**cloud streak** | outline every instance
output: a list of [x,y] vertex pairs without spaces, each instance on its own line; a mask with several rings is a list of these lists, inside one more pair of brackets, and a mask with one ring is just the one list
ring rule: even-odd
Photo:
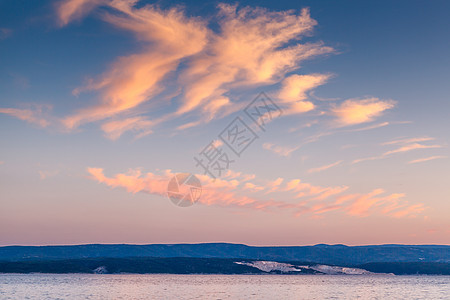
[[300,148],[298,147],[288,147],[278,146],[274,144],[270,143],[265,143],[262,145],[263,149],[264,149],[268,150],[280,156],[287,157],[289,157],[290,156],[292,152],[293,152]]
[[412,144],[406,145],[390,151],[385,152],[383,155],[383,156],[387,156],[391,154],[406,152],[418,149],[425,149],[440,148],[443,146],[439,145],[426,145],[418,143],[414,143]]
[[431,157],[419,158],[421,159],[412,160],[407,163],[412,164],[418,163],[425,162],[438,159],[447,158],[447,156],[429,156]]
[[[202,183],[203,187],[202,196],[199,201],[200,204],[226,207],[243,208],[255,211],[261,211],[286,210],[297,216],[305,214],[317,215],[335,211],[358,217],[364,217],[374,214],[379,214],[398,218],[415,216],[426,208],[421,204],[409,204],[404,198],[405,194],[387,194],[383,189],[376,189],[366,194],[343,194],[350,188],[346,186],[323,187],[304,182],[299,179],[286,180],[279,178],[273,181],[258,181],[254,175],[229,171],[223,178],[214,180],[206,175],[196,175]],[[167,192],[167,184],[170,178],[176,174],[167,169],[160,174],[150,173],[143,174],[140,170],[130,170],[126,173],[120,173],[108,178],[102,168],[88,168],[89,178],[113,188],[122,188],[131,193],[142,192],[155,195],[165,196]]]
[[315,168],[312,168],[308,170],[308,173],[314,173],[321,172],[334,167],[339,165],[344,161],[342,160],[338,161],[337,161],[331,164],[330,164]]
[[354,164],[366,161],[377,160],[387,158],[394,154],[409,152],[414,150],[423,149],[428,149],[441,148],[444,146],[436,144],[429,145],[418,143],[418,142],[435,140],[429,136],[424,138],[412,138],[396,140],[383,143],[381,145],[385,146],[386,145],[397,145],[399,146],[395,149],[387,151],[382,154],[378,156],[375,156],[357,159],[352,162]]

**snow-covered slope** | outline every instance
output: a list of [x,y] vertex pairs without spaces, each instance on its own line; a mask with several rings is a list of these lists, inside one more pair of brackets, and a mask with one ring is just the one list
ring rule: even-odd
[[363,269],[334,266],[324,265],[314,265],[309,267],[309,268],[322,273],[328,274],[332,274],[336,275],[339,274],[354,275],[358,275],[373,274],[373,273]]
[[240,264],[249,266],[254,267],[262,271],[267,272],[275,271],[288,272],[300,272],[301,270],[300,268],[296,268],[296,267],[290,264],[270,261],[254,261],[252,262],[235,262],[236,264]]
[[256,268],[264,272],[280,271],[285,273],[292,272],[300,272],[304,269],[313,270],[319,273],[334,275],[360,275],[373,274],[373,273],[363,269],[346,267],[323,265],[315,265],[307,266],[303,265],[301,266],[297,266],[290,264],[286,263],[282,263],[271,261],[253,261],[251,262],[236,262],[234,263],[249,266]]

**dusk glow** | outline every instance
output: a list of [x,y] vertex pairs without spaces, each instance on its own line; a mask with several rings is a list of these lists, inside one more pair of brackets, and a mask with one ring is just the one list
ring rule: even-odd
[[[0,245],[44,245],[102,243],[132,244],[225,242],[252,245],[309,245],[321,243],[355,245],[382,244],[450,244],[450,158],[449,147],[450,113],[449,2],[389,1],[249,1],[236,2],[105,0],[17,1],[0,1]],[[168,199],[168,183],[177,173],[186,173],[172,182]],[[176,201],[191,191],[193,196]],[[187,188],[177,190],[186,179]],[[210,162],[209,172],[201,166]],[[214,153],[216,164],[209,160]]]

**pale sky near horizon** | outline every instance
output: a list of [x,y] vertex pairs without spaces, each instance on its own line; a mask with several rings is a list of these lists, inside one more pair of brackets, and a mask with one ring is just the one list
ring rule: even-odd
[[[183,1],[90,0],[25,1],[4,0],[0,5],[0,245],[41,245],[99,243],[176,243],[227,242],[254,245],[308,245],[320,243],[358,245],[392,243],[415,244],[450,244],[450,160],[449,145],[450,113],[450,25],[448,1],[239,1]],[[195,173],[203,185],[202,195],[194,206],[177,207],[166,196],[168,182],[175,173]],[[197,165],[194,157],[207,159],[200,153],[211,143],[233,162],[214,180]],[[270,119],[266,113],[264,131],[245,113],[245,108],[263,91],[283,112]],[[258,135],[253,141],[250,130],[241,140],[245,150],[232,149],[225,142],[237,116]]]

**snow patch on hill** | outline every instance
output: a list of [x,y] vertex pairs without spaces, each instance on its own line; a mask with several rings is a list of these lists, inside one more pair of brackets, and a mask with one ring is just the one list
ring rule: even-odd
[[293,265],[285,263],[282,263],[270,261],[255,261],[251,262],[234,262],[237,264],[245,265],[257,268],[258,269],[265,272],[279,271],[284,272],[301,272],[301,269],[297,268]]
[[308,265],[297,266],[290,264],[286,263],[282,263],[271,261],[254,261],[250,262],[236,262],[234,263],[253,267],[265,272],[279,271],[284,273],[293,272],[300,272],[304,269],[314,270],[319,273],[333,275],[362,275],[375,274],[366,270],[358,268],[342,267],[338,266],[322,265],[322,264],[307,266]]
[[326,274],[339,275],[337,274],[356,275],[360,275],[373,274],[373,273],[366,270],[357,268],[341,267],[337,266],[321,265],[312,265],[314,266],[309,266],[310,269]]

